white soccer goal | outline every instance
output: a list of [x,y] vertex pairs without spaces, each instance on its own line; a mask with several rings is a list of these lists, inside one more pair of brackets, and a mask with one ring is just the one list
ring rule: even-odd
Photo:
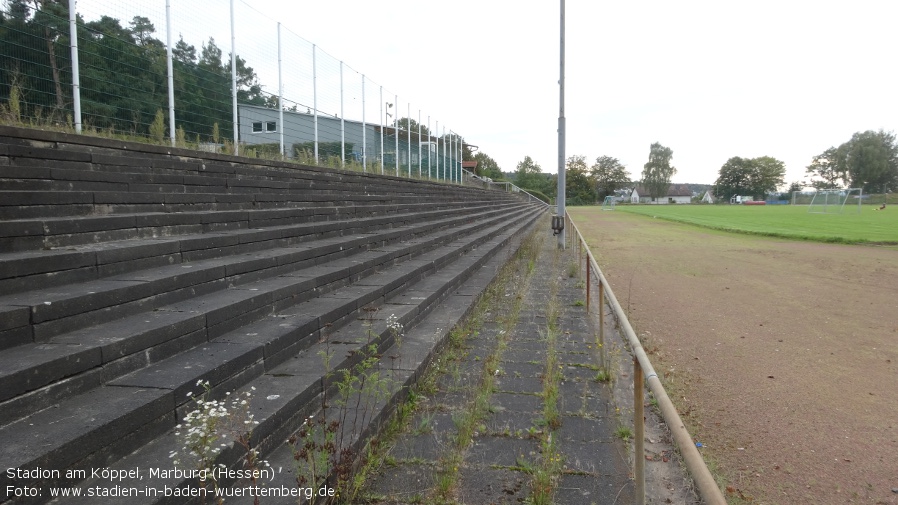
[[850,188],[846,189],[841,189],[819,190],[815,193],[809,205],[808,213],[821,213],[842,214],[846,211],[860,213],[861,211],[862,193],[862,188]]
[[603,211],[606,210],[611,210],[613,211],[617,202],[614,196],[606,196],[604,200],[601,208]]

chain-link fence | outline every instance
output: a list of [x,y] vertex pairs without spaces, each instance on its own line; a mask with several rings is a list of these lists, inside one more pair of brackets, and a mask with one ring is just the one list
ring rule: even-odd
[[4,0],[0,6],[0,108],[4,123],[69,129],[113,136],[136,137],[167,144],[262,157],[285,157],[305,163],[360,169],[373,172],[444,179],[461,182],[461,160],[466,149],[462,138],[424,111],[325,52],[280,23],[239,0],[210,0],[202,2],[173,2],[169,0],[78,0],[76,8],[74,0]]

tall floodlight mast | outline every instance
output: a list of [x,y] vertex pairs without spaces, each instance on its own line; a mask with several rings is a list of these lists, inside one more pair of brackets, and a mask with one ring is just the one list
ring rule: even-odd
[[[566,210],[565,199],[566,181],[565,172],[565,123],[564,100],[565,58],[565,0],[560,0],[560,71],[559,88],[560,92],[558,128],[558,167],[557,200],[557,214],[563,223]],[[566,232],[563,227],[558,234],[558,249],[564,249]]]

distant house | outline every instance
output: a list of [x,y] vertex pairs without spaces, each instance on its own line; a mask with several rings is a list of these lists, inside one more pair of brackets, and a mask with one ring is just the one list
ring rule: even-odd
[[630,203],[664,204],[686,204],[691,203],[693,193],[687,184],[671,184],[668,189],[665,196],[658,198],[651,197],[648,189],[641,185],[637,186],[630,195]]
[[706,191],[701,199],[701,203],[706,203],[713,204],[714,202],[714,197],[711,189],[707,190],[709,191]]

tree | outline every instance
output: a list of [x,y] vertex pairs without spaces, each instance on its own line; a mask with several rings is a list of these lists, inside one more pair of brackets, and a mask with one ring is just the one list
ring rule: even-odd
[[774,192],[778,186],[783,184],[785,173],[785,166],[783,162],[768,156],[751,159],[738,157],[732,157],[719,169],[719,176],[715,184],[715,195],[719,198],[729,198],[735,195],[750,195],[754,197],[764,197],[767,193]]
[[542,172],[540,165],[533,161],[529,155],[516,165],[516,183],[519,187],[527,189],[539,189],[540,184],[538,180]]
[[576,155],[568,158],[566,166],[566,186],[565,190],[566,202],[571,205],[586,205],[593,204],[596,198],[592,183],[589,178],[586,157],[581,155]]
[[841,155],[839,149],[831,147],[819,155],[813,157],[812,162],[806,169],[806,173],[811,177],[811,185],[818,189],[833,189],[842,187],[847,178],[847,174],[844,170],[844,156]]
[[650,150],[649,161],[644,165],[644,169],[642,175],[642,184],[649,191],[649,195],[654,198],[659,198],[666,195],[670,185],[671,177],[677,173],[676,169],[669,164],[672,157],[672,150],[656,142],[651,145]]
[[195,47],[186,43],[181,35],[178,42],[175,45],[172,50],[173,59],[176,61],[187,64],[192,64],[196,63],[197,56]]
[[754,168],[751,160],[746,158],[736,157],[730,157],[719,170],[719,175],[715,183],[714,190],[714,194],[718,199],[727,200],[734,195],[741,195],[750,193],[752,190],[752,180]]
[[541,192],[550,197],[554,197],[557,193],[557,186],[555,180],[551,175],[542,173],[540,165],[533,161],[530,156],[525,156],[524,160],[517,164],[515,175],[516,177],[515,182],[517,186],[525,189],[529,189]]
[[479,152],[474,155],[474,159],[477,163],[476,171],[479,176],[490,178],[494,180],[502,179],[504,176],[497,162],[488,155],[482,152]]
[[878,132],[870,131],[854,133],[851,140],[839,147],[840,161],[844,160],[844,170],[848,175],[852,187],[860,187],[866,192],[879,193],[898,186],[898,150],[894,133],[879,130]]
[[613,195],[616,190],[626,187],[630,183],[631,175],[623,164],[616,158],[608,156],[599,156],[590,169],[590,176],[595,186],[598,199],[604,199],[606,196]]
[[430,131],[427,126],[421,125],[414,119],[404,117],[394,121],[393,126],[402,130],[410,130],[414,137],[419,133],[419,125],[422,138],[423,137],[427,137],[431,135]]
[[148,18],[141,16],[134,16],[129,24],[130,24],[131,28],[130,30],[139,45],[144,46],[155,40],[152,36],[155,32],[155,27]]
[[756,168],[754,183],[755,184],[752,194],[756,196],[765,196],[766,194],[775,192],[777,188],[783,185],[786,169],[783,162],[772,157],[766,156],[751,159]]

